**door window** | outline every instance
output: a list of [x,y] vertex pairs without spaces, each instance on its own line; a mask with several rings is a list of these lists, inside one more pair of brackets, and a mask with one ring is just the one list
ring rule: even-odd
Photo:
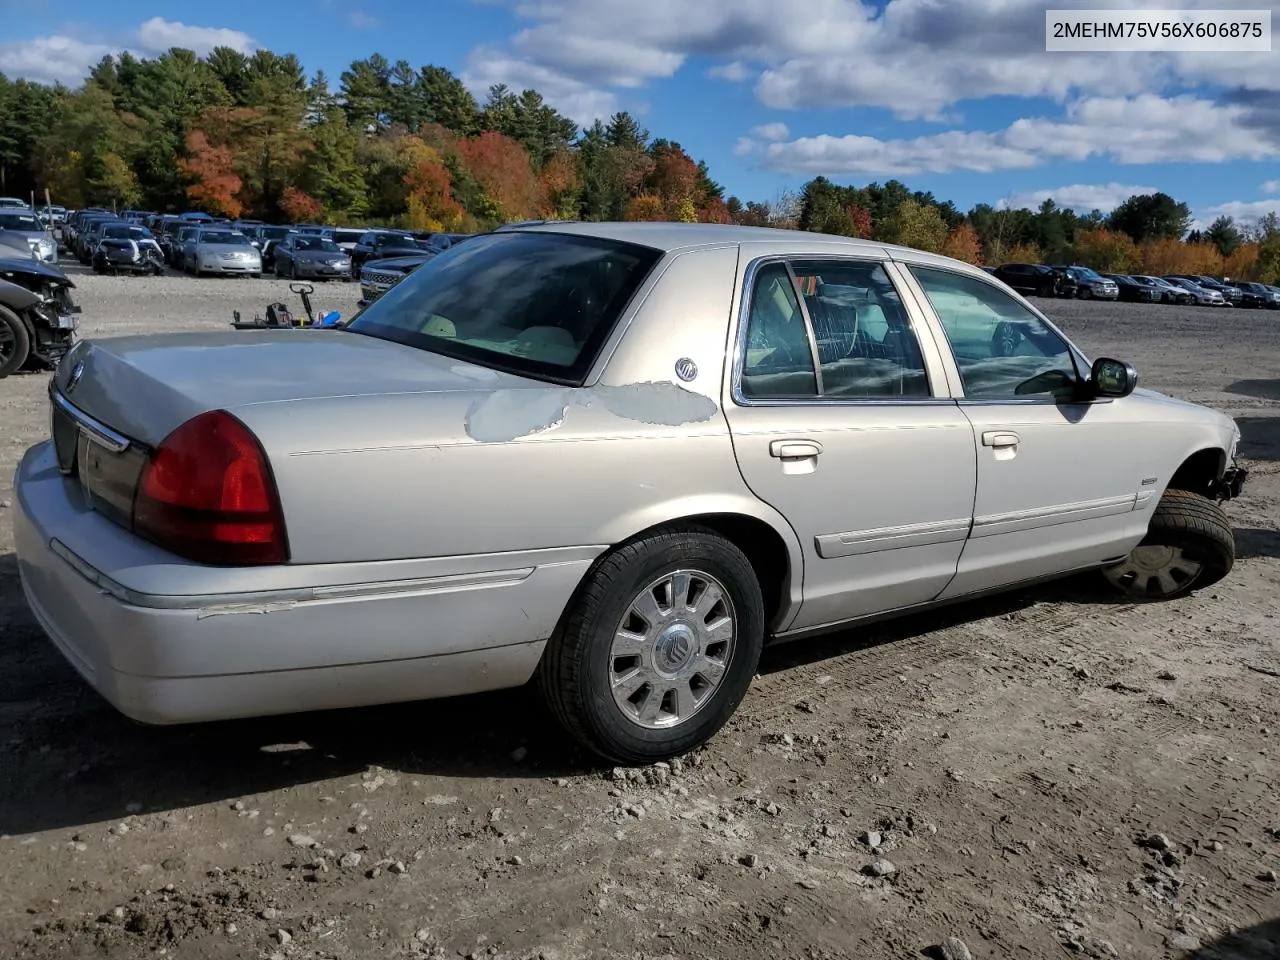
[[[741,391],[753,399],[817,398],[850,399],[927,398],[932,395],[920,346],[895,287],[880,263],[851,261],[794,261],[795,284],[783,263],[770,263],[757,272],[748,319]],[[819,376],[815,376],[814,354],[817,353]]]
[[993,400],[1053,399],[1061,401],[1073,399],[1080,377],[1072,350],[1061,336],[1011,296],[979,278],[914,265],[909,268],[924,291],[947,336],[959,370],[966,398]]

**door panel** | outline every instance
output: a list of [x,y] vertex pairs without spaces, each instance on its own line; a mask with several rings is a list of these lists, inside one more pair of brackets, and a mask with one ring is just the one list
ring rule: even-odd
[[[950,341],[965,394],[958,406],[971,422],[976,440],[977,484],[973,528],[960,559],[957,575],[943,595],[947,598],[1059,573],[1126,554],[1142,535],[1144,517],[1138,513],[1143,458],[1130,456],[1135,431],[1125,420],[1125,403],[1112,401],[1078,402],[1076,391],[1081,376],[1075,354],[1059,334],[1014,298],[982,279],[914,265],[910,270]],[[1125,449],[1125,457],[1107,456],[1114,449]]]
[[753,492],[788,518],[804,548],[803,603],[790,629],[817,626],[922,603],[936,597],[953,578],[971,520],[975,493],[976,447],[970,423],[942,387],[938,398],[930,384],[945,382],[929,339],[917,337],[895,287],[879,262],[793,262],[794,274],[779,263],[764,265],[748,278],[746,319],[727,416],[741,473]]

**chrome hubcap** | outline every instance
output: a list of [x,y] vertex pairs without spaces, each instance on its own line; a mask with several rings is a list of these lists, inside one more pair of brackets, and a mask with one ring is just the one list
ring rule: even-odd
[[646,729],[670,728],[686,721],[708,703],[722,682],[733,654],[736,635],[736,615],[727,591],[716,578],[697,570],[680,570],[659,577],[636,595],[618,625],[610,648],[610,684],[614,701],[626,718]]
[[1138,547],[1121,563],[1106,570],[1105,574],[1112,583],[1128,593],[1149,596],[1170,596],[1187,588],[1201,573],[1204,564],[1187,556],[1181,547],[1162,545],[1147,545]]

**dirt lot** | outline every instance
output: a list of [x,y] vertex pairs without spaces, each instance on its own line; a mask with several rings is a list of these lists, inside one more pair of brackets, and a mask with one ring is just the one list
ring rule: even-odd
[[[1238,533],[1239,563],[1230,578],[1206,594],[1155,607],[1117,602],[1077,580],[771,652],[737,720],[700,754],[668,767],[610,771],[571,751],[525,693],[182,729],[147,729],[128,722],[97,698],[50,647],[27,614],[16,577],[10,516],[0,510],[0,955],[41,958],[705,957],[906,958],[928,956],[947,936],[960,938],[974,957],[1280,957],[1280,762],[1280,313],[1060,302],[1044,304],[1088,352],[1131,358],[1148,386],[1218,407],[1240,418],[1252,479],[1243,498],[1227,506]],[[101,278],[80,278],[86,335],[221,326],[235,307],[250,311],[286,294],[277,281]],[[46,436],[45,375],[0,380],[0,502],[10,507],[12,471],[24,447]],[[323,304],[352,312],[355,288],[321,287]]]

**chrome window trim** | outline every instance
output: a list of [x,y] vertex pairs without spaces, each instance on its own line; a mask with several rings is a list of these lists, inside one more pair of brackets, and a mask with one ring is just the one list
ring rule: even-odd
[[[948,388],[946,395],[939,395],[935,377],[930,373],[928,351],[921,337],[920,324],[930,325],[924,313],[911,311],[915,295],[904,290],[892,259],[874,255],[805,251],[763,254],[752,259],[744,269],[738,304],[731,362],[730,396],[737,407],[767,407],[828,406],[851,407],[874,406],[922,406],[955,405],[957,398],[952,392],[945,367],[949,355],[938,347],[934,333],[930,328],[930,343],[940,355],[944,366],[943,372]],[[769,265],[780,262],[784,264],[795,286],[797,282],[791,262],[795,260],[845,262],[877,265],[884,269],[902,300],[908,319],[921,351],[932,397],[831,398],[823,396],[787,398],[749,398],[742,391],[747,335],[756,279],[760,270]],[[816,354],[817,346],[806,307],[797,287],[797,295],[805,321],[812,352]]]

